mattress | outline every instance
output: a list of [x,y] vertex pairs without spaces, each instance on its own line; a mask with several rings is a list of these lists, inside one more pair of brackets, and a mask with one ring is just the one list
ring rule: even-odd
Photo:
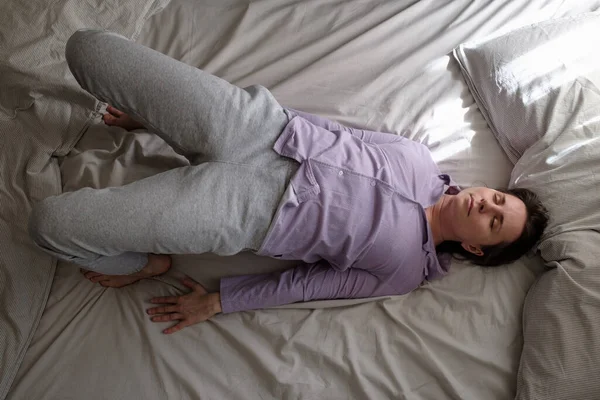
[[[150,322],[144,312],[151,297],[185,293],[178,279],[186,273],[214,291],[222,275],[256,273],[288,268],[294,264],[243,253],[232,257],[199,254],[173,256],[174,267],[168,274],[120,289],[107,289],[84,280],[75,265],[59,262],[43,313],[8,394],[8,399],[387,399],[508,399],[514,397],[522,342],[521,312],[525,295],[543,267],[540,259],[529,256],[511,265],[490,269],[454,262],[450,274],[407,295],[357,301],[321,301],[219,316],[170,336],[160,333],[164,326]],[[473,99],[450,52],[461,42],[547,19],[598,9],[600,1],[517,0],[509,1],[433,0],[429,1],[277,0],[247,1],[175,0],[145,23],[136,41],[241,86],[261,84],[269,88],[282,105],[330,118],[347,125],[403,135],[428,146],[443,172],[450,174],[459,185],[501,187],[508,183],[513,165],[500,148]],[[143,131],[128,132],[104,125],[100,118],[103,105],[99,103],[79,141],[55,159],[63,192],[85,187],[119,186],[188,163],[157,136]]]

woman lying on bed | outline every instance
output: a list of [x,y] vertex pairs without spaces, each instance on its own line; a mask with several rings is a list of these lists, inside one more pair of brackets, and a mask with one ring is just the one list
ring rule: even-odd
[[498,191],[486,188],[471,188],[459,192],[448,175],[441,174],[425,146],[395,135],[348,128],[313,115],[283,108],[264,87],[256,86],[241,89],[211,75],[109,32],[86,30],[76,32],[66,44],[68,66],[81,86],[100,100],[114,105],[104,117],[105,123],[131,129],[146,127],[191,161],[191,166],[177,168],[119,187],[99,189],[88,188],[47,198],[35,206],[30,221],[30,233],[39,246],[56,257],[84,266],[85,277],[104,286],[119,287],[166,272],[171,266],[170,254],[214,253],[228,256],[245,250],[280,259],[302,260],[303,264],[282,273],[240,276],[221,279],[220,292],[208,294],[201,285],[188,279],[183,282],[194,291],[182,296],[154,298],[151,302],[162,305],[148,309],[153,321],[180,321],[164,333],[171,333],[220,313],[269,307],[289,303],[319,299],[355,298],[405,294],[417,288],[425,281],[443,276],[449,268],[449,254],[460,253],[477,264],[491,266],[515,261],[535,244],[547,223],[546,211],[533,193],[525,189]]

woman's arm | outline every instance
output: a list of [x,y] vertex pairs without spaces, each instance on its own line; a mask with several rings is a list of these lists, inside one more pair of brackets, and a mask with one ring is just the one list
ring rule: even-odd
[[303,263],[296,267],[282,272],[256,275],[247,275],[225,278],[221,280],[220,290],[222,311],[226,313],[271,307],[280,305],[314,300],[359,298],[372,297],[392,294],[393,292],[386,283],[376,276],[365,270],[354,268],[341,271],[334,269],[326,261],[322,260],[316,263],[309,264]]
[[181,321],[174,326],[163,331],[165,333],[173,333],[187,326],[204,321],[221,312],[226,313],[271,307],[303,301],[333,299],[363,298],[399,294],[384,281],[366,270],[352,268],[341,271],[331,268],[325,260],[311,264],[302,264],[292,269],[277,273],[238,276],[221,279],[220,293],[209,293],[199,284],[189,279],[184,280],[184,284],[192,289],[192,292],[182,296],[153,298],[150,302],[163,305],[146,310],[155,322]]

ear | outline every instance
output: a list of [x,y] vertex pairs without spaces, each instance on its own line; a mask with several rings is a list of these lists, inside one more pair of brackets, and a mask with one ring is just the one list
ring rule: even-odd
[[484,254],[480,246],[476,246],[468,244],[467,244],[463,242],[461,245],[464,249],[478,256],[483,256]]

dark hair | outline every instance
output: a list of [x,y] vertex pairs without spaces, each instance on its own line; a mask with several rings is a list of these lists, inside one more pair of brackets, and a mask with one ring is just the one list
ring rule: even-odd
[[508,190],[500,189],[498,191],[517,197],[524,202],[527,212],[527,219],[522,233],[518,239],[511,243],[502,243],[497,245],[485,246],[481,248],[483,255],[480,256],[472,253],[462,247],[460,242],[452,241],[446,241],[437,246],[437,251],[440,252],[450,253],[454,256],[458,255],[463,256],[459,258],[468,260],[478,265],[491,267],[510,263],[518,259],[533,247],[540,238],[548,222],[548,212],[535,193],[530,190],[522,188],[517,188]]

